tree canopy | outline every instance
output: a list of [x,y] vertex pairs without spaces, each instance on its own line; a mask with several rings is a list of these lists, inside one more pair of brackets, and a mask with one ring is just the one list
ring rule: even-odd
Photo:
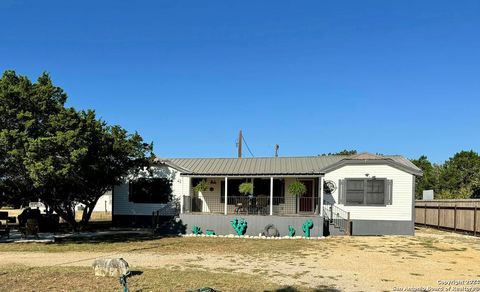
[[67,96],[61,88],[54,86],[48,74],[42,74],[35,83],[30,82],[26,76],[18,76],[12,71],[6,71],[0,81],[0,204],[19,204],[38,199],[54,210],[73,227],[77,228],[74,211],[75,206],[79,203],[85,204],[81,224],[85,226],[98,199],[131,172],[148,166],[154,145],[145,143],[138,133],[130,134],[120,126],[111,126],[97,118],[94,111],[79,111],[64,106]]
[[325,153],[321,154],[321,156],[336,155],[347,155],[345,156],[353,155],[357,154],[357,150],[348,150],[346,149],[344,150],[332,153]]
[[416,197],[421,199],[423,190],[430,189],[434,190],[436,199],[453,199],[476,198],[480,198],[480,156],[474,150],[468,151],[460,151],[442,164],[432,164],[425,155],[415,159],[411,160],[417,167],[421,168],[424,173],[423,177],[417,177],[416,182]]

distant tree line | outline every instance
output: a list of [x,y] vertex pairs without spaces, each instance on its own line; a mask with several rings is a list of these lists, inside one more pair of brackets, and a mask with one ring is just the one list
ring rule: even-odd
[[[416,199],[422,199],[423,190],[434,190],[435,199],[457,199],[480,198],[480,155],[472,150],[469,151],[460,151],[443,163],[438,164],[430,162],[425,154],[416,159],[410,161],[423,171],[423,176],[416,178]],[[358,153],[356,150],[343,150],[338,152],[321,154],[321,156],[330,155],[354,155]]]
[[[95,112],[91,110],[81,111],[65,106],[67,96],[63,89],[54,85],[48,74],[43,73],[34,84],[25,76],[18,75],[13,71],[5,71],[0,80],[0,205],[20,206],[32,201],[41,201],[49,208],[53,210],[76,230],[86,225],[99,198],[114,185],[119,184],[129,173],[149,165],[153,145],[144,143],[142,137],[136,133],[131,134],[118,125],[109,125],[104,121],[96,117]],[[85,205],[80,223],[75,221],[75,207],[79,202]]]
[[417,159],[410,160],[423,171],[423,177],[416,177],[416,197],[421,199],[423,190],[433,189],[435,194],[435,199],[457,199],[480,198],[480,155],[472,150],[469,151],[460,151],[443,163],[439,164],[431,163],[424,154]]

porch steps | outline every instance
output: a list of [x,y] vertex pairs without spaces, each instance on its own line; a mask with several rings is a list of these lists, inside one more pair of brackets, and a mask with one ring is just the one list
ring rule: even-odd
[[329,228],[330,236],[346,236],[345,230],[342,228],[335,226],[336,225],[332,222],[329,222]]

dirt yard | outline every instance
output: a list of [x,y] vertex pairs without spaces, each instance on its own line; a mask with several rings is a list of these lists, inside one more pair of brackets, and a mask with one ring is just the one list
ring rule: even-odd
[[[72,286],[68,289],[64,286],[56,287],[53,281],[50,285],[47,277],[54,277],[58,283],[66,282],[74,285],[76,277],[89,283],[111,283],[94,278],[89,268],[94,259],[101,257],[122,257],[128,261],[132,269],[142,273],[131,277],[131,291],[181,291],[208,286],[225,291],[390,291],[419,287],[443,287],[436,281],[447,280],[480,280],[480,238],[449,233],[428,229],[419,229],[415,237],[401,236],[367,237],[331,237],[319,240],[270,240],[215,238],[175,238],[128,240],[94,243],[84,242],[42,245],[38,244],[0,244],[0,290],[24,289],[45,290],[59,289],[82,290],[114,290],[119,287],[114,280],[110,286]],[[27,286],[36,284],[32,281],[46,281],[45,286]],[[160,274],[163,278],[161,286],[150,286],[159,281]],[[480,290],[480,283],[473,285]]]

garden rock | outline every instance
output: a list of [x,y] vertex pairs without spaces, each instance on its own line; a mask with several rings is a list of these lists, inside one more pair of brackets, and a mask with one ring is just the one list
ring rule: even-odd
[[130,272],[128,263],[122,258],[103,258],[101,259],[96,259],[93,264],[93,267],[95,272],[95,276],[110,277],[119,277],[123,275],[128,275]]

